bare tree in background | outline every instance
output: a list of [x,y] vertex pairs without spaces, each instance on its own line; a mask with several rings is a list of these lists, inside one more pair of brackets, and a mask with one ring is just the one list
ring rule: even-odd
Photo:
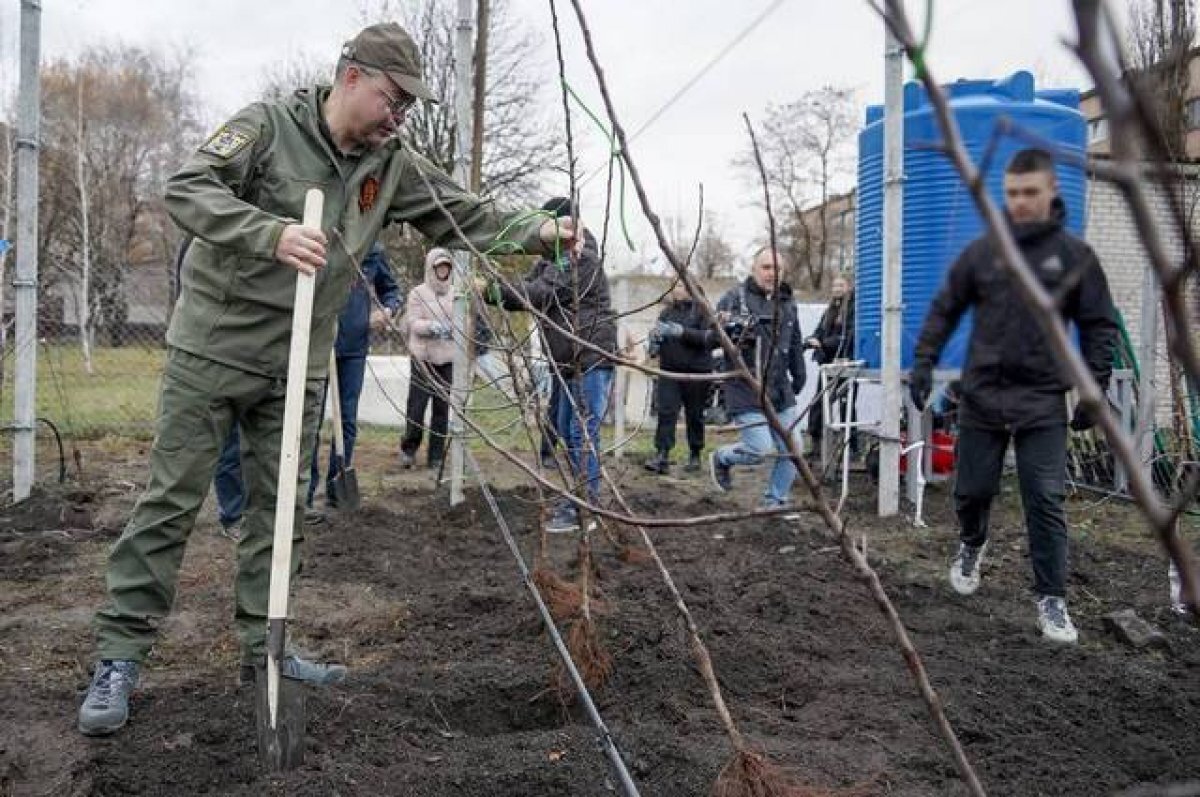
[[290,56],[283,62],[270,65],[264,71],[261,78],[261,97],[265,100],[279,100],[291,95],[297,89],[306,88],[319,84],[332,84],[337,58],[327,56],[323,57],[310,53],[299,53]]
[[734,267],[736,256],[732,247],[723,236],[717,217],[712,211],[705,211],[703,227],[692,258],[692,266],[697,276],[704,279],[731,276]]
[[[59,60],[43,68],[42,86],[43,140],[40,169],[39,256],[43,283],[61,294],[77,295],[84,278],[88,279],[87,311],[78,308],[77,319],[94,319],[94,328],[113,342],[119,342],[128,312],[127,284],[134,263],[170,263],[178,236],[161,206],[165,181],[191,150],[198,136],[196,101],[187,88],[190,54],[166,55],[132,47],[90,48],[73,61]],[[169,284],[169,268],[156,276]],[[85,275],[84,252],[89,262]]]
[[[783,234],[796,274],[789,275],[795,286],[803,275],[814,290],[819,290],[831,268],[829,227],[833,221],[827,207],[830,197],[852,178],[850,167],[857,121],[857,107],[853,90],[845,87],[826,86],[806,93],[796,101],[782,105],[769,105],[760,128],[760,145],[774,204],[789,211],[783,223]],[[748,149],[734,160],[734,166],[741,171],[749,184],[759,185],[759,171],[752,151]]]
[[[533,28],[515,17],[507,0],[491,0],[488,24],[488,61],[481,194],[509,204],[531,204],[544,197],[541,185],[552,166],[565,160],[564,140],[542,100],[542,81],[538,80],[533,54],[539,51]],[[409,112],[401,133],[415,149],[451,173],[458,147],[454,51],[455,3],[412,0],[364,0],[359,8],[363,24],[397,18],[420,48],[426,83],[437,97],[438,103],[421,103]]]
[[1154,100],[1158,123],[1163,134],[1166,148],[1174,161],[1186,158],[1186,142],[1188,131],[1189,69],[1192,49],[1196,39],[1196,21],[1193,0],[1131,0],[1128,5],[1129,21],[1126,36],[1126,55],[1134,82],[1146,95]]
[[[544,197],[543,183],[555,164],[565,161],[564,139],[541,100],[541,87],[531,55],[539,50],[531,28],[514,17],[506,0],[491,0],[488,24],[488,66],[485,98],[481,195],[511,206],[538,204]],[[435,103],[419,103],[408,112],[400,133],[407,144],[449,173],[453,173],[458,148],[455,60],[455,4],[444,0],[359,0],[358,13],[360,25],[396,20],[410,33],[420,49],[425,82],[439,100]],[[332,82],[336,56],[297,53],[281,66],[264,71],[262,82],[264,99],[283,97],[296,88]],[[407,229],[386,229],[381,236],[398,275],[411,284],[423,279],[424,241]]]

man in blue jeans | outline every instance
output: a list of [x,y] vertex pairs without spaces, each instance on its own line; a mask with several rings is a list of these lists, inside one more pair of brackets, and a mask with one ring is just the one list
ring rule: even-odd
[[[555,421],[556,431],[567,451],[573,486],[583,481],[589,503],[598,503],[600,492],[600,423],[604,416],[613,374],[613,360],[617,347],[617,327],[611,306],[609,285],[594,236],[585,229],[582,244],[553,258],[541,258],[523,280],[478,285],[487,300],[510,310],[535,310],[551,324],[538,318],[540,332],[551,357],[551,378],[560,390]],[[578,509],[564,498],[555,503],[545,530],[561,534],[579,529]],[[571,202],[565,198],[552,198],[541,209],[559,219],[576,216]],[[574,337],[590,343],[590,347],[582,346]]]
[[243,486],[241,468],[240,436],[236,424],[226,439],[221,451],[213,481],[218,507],[218,517],[222,534],[235,540],[240,537],[241,522],[245,503],[245,492]]
[[[357,432],[358,403],[364,381],[371,331],[380,331],[398,315],[403,304],[401,293],[388,264],[383,246],[376,242],[360,265],[360,277],[352,282],[348,301],[338,318],[338,331],[335,343],[335,355],[344,447],[344,467],[350,467]],[[311,463],[311,470],[306,505],[312,510],[316,486],[320,479],[319,461],[320,434],[328,393],[328,385],[321,410]],[[337,475],[334,446],[331,440],[329,463],[326,475],[326,504],[332,508],[336,508],[332,484]],[[305,513],[316,521],[318,512]],[[373,306],[372,291],[380,306]]]
[[[791,286],[781,281],[780,270],[784,263],[783,255],[764,246],[753,256],[751,276],[724,295],[718,303],[718,318],[739,350],[742,360],[760,381],[763,391],[791,436],[799,445],[800,435],[799,422],[801,413],[795,397],[803,389],[806,373],[802,356],[804,346]],[[740,441],[714,450],[709,459],[711,477],[716,488],[722,491],[732,490],[732,467],[758,465],[770,455],[776,458],[760,505],[767,509],[786,505],[797,471],[790,457],[785,439],[774,433],[767,423],[759,393],[745,379],[730,379],[722,386],[730,421],[739,428]]]

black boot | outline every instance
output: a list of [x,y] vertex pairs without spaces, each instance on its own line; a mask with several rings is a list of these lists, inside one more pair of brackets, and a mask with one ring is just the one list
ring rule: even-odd
[[667,474],[669,470],[669,460],[666,452],[660,450],[656,455],[646,462],[644,466],[646,470],[661,475]]
[[698,450],[693,450],[689,455],[689,457],[684,469],[687,473],[695,473],[700,471],[701,467],[701,452]]

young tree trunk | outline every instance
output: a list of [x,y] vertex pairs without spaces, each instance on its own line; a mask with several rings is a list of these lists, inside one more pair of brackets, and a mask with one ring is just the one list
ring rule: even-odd
[[85,178],[85,154],[83,104],[83,87],[84,81],[82,73],[77,84],[77,143],[76,176],[79,194],[79,200],[82,262],[79,294],[77,304],[77,317],[84,369],[90,377],[94,372],[92,358],[92,338],[90,306],[91,299],[90,281],[91,275],[89,225],[89,207],[88,194]]

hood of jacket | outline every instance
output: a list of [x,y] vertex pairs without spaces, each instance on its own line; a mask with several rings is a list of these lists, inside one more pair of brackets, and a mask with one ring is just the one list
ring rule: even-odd
[[[453,282],[453,256],[447,249],[436,247],[430,250],[425,259],[424,282],[437,296],[443,296],[450,292]],[[445,280],[439,279],[436,273],[436,266],[447,261],[451,264],[450,272]]]

